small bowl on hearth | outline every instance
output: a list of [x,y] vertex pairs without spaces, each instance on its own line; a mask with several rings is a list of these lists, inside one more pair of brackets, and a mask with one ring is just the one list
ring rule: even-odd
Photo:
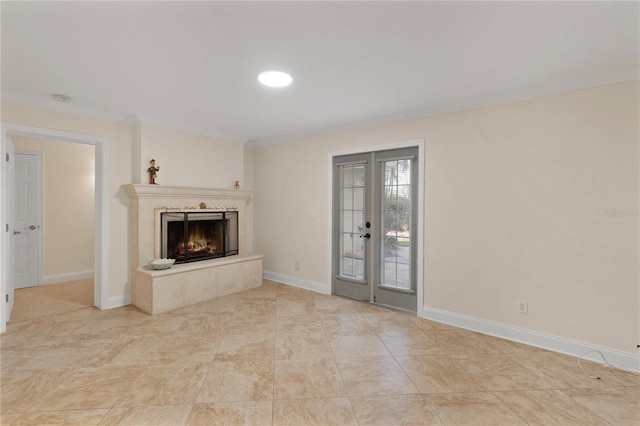
[[174,263],[175,263],[175,259],[172,259],[161,258],[157,259],[150,259],[148,263],[148,265],[151,269],[156,270],[162,270],[171,268]]

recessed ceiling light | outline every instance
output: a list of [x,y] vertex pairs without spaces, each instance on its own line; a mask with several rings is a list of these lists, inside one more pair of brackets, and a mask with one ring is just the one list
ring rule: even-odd
[[71,97],[63,94],[53,94],[52,97],[55,101],[65,103],[70,103],[72,99]]
[[264,85],[270,87],[286,87],[292,83],[292,79],[291,75],[281,71],[265,71],[258,76],[258,80]]

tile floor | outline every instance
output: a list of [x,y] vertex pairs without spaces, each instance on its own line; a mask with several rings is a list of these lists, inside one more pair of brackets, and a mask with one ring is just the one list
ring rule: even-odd
[[62,283],[19,289],[15,290],[15,303],[9,323],[16,323],[52,315],[58,315],[64,313],[94,306],[94,299],[93,278]]
[[581,372],[574,358],[455,328],[369,305],[264,281],[263,287],[153,317],[130,306],[107,311],[88,308],[49,317],[11,324],[1,338],[1,424],[201,425],[230,424],[277,425],[392,425],[396,424],[517,425],[640,425],[640,377],[585,362],[587,370],[602,377],[602,381],[590,379]]

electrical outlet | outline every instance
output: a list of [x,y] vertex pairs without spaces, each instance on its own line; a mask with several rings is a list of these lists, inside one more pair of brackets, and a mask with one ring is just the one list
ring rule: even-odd
[[524,314],[528,314],[528,303],[527,301],[519,300],[517,305],[518,313]]
[[300,265],[298,261],[297,260],[294,264],[294,270],[296,271],[300,271]]

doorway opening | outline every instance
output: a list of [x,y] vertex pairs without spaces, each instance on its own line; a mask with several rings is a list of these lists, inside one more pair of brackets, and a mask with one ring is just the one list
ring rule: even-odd
[[[68,142],[76,144],[91,145],[95,148],[94,169],[94,226],[93,259],[94,270],[93,277],[94,285],[93,304],[100,309],[108,309],[108,289],[107,268],[108,246],[108,219],[108,140],[104,138],[8,123],[2,123],[2,151],[7,154],[6,161],[2,162],[1,185],[3,189],[7,189],[12,179],[13,167],[9,153],[13,145],[12,138],[19,137],[57,142]],[[3,190],[2,197],[2,222],[6,223],[7,232],[2,233],[0,240],[0,261],[3,272],[0,276],[0,294],[5,294],[6,303],[0,303],[0,332],[4,332],[10,315],[10,308],[13,304],[14,282],[13,273],[9,259],[12,254],[13,241],[12,234],[15,229],[14,220],[9,213],[7,205],[14,201],[9,198],[15,196]]]
[[14,163],[15,199],[14,261],[15,267],[15,289],[92,279],[94,274],[94,259],[95,149],[92,145],[13,137],[15,149]]

